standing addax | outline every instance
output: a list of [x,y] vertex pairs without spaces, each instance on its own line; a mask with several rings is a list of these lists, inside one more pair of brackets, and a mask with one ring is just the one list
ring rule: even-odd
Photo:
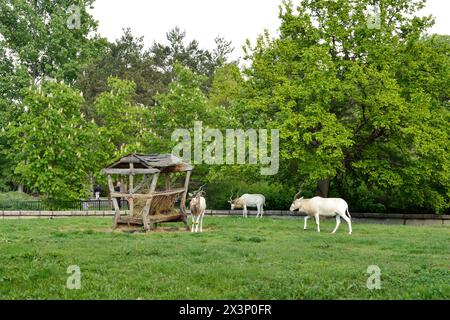
[[202,227],[204,214],[206,209],[205,192],[202,185],[200,188],[192,193],[188,193],[191,199],[190,202],[190,207],[191,215],[192,219],[191,232],[202,232]]
[[231,205],[231,210],[242,208],[243,208],[243,217],[247,218],[248,212],[247,207],[256,207],[257,209],[257,213],[256,218],[260,217],[261,219],[262,217],[264,212],[263,207],[265,204],[265,198],[263,195],[259,194],[243,194],[242,196],[233,200],[231,196],[229,202]]
[[320,216],[331,217],[336,216],[336,226],[332,232],[332,234],[336,232],[340,224],[340,219],[341,217],[347,222],[349,230],[349,234],[353,233],[352,232],[351,217],[348,209],[348,205],[346,201],[340,198],[329,198],[315,197],[310,199],[298,198],[301,192],[301,191],[295,195],[293,202],[290,208],[290,211],[294,211],[297,210],[306,214],[306,216],[304,219],[304,230],[308,229],[307,228],[307,221],[310,217],[314,217],[317,225],[317,232],[320,232]]

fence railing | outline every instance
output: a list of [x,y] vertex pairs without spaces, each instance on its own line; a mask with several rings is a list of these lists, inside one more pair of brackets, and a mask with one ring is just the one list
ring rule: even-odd
[[[70,211],[72,210],[85,211],[105,211],[112,210],[113,206],[112,201],[108,200],[101,199],[99,200],[91,200],[69,201],[62,201],[56,202],[40,200],[23,201],[5,200],[0,200],[0,210],[11,211],[17,210],[36,211],[62,210],[66,210]],[[120,201],[120,206],[122,210],[128,210],[128,203],[125,199]]]

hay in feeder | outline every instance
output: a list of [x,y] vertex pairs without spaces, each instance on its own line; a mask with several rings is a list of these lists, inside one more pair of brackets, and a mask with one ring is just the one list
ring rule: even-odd
[[[173,194],[171,195],[154,195],[151,204],[149,214],[151,216],[155,215],[159,215],[178,214],[179,210],[175,210],[174,205],[179,198],[179,194]],[[133,200],[134,204],[133,212],[131,213],[131,217],[136,218],[142,218],[145,206],[148,199],[146,198],[138,198]]]

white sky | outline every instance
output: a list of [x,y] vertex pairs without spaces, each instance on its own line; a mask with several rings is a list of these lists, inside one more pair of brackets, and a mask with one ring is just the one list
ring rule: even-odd
[[[176,26],[186,31],[188,40],[197,38],[201,47],[209,49],[214,48],[214,38],[218,35],[224,36],[228,40],[232,42],[235,49],[232,58],[236,59],[243,56],[241,48],[247,38],[254,43],[255,39],[264,29],[268,29],[271,35],[275,36],[279,25],[278,8],[282,0],[132,0],[96,0],[92,14],[99,22],[99,33],[113,41],[121,36],[123,28],[130,27],[135,36],[144,36],[145,46],[150,47],[154,40],[165,43],[165,36],[166,32]],[[450,34],[450,20],[448,16],[450,12],[450,0],[428,0],[427,8],[422,13],[431,14],[436,18],[436,24],[431,33]],[[294,4],[301,0],[293,0]]]

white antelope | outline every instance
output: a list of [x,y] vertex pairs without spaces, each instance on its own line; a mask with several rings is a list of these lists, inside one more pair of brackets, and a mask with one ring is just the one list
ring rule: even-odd
[[298,209],[298,211],[306,214],[306,217],[304,219],[304,230],[308,229],[307,228],[307,221],[310,217],[314,217],[317,225],[317,232],[320,232],[320,221],[319,216],[331,217],[336,216],[336,226],[332,232],[332,234],[336,232],[340,224],[340,219],[341,217],[347,222],[349,230],[349,234],[353,233],[352,232],[351,218],[346,201],[340,198],[329,198],[315,197],[311,199],[297,198],[300,192],[294,197],[294,200],[290,208],[290,211],[294,211]]
[[247,207],[256,207],[257,209],[257,213],[256,218],[260,217],[261,219],[262,217],[264,212],[263,207],[265,204],[265,198],[263,195],[259,194],[243,194],[242,196],[233,200],[230,198],[231,210],[243,208],[243,217],[247,218],[248,212]]
[[205,193],[202,189],[203,186],[198,190],[188,194],[191,198],[190,203],[190,210],[192,219],[191,232],[202,232],[203,217],[205,213],[206,207],[206,201],[204,197]]

